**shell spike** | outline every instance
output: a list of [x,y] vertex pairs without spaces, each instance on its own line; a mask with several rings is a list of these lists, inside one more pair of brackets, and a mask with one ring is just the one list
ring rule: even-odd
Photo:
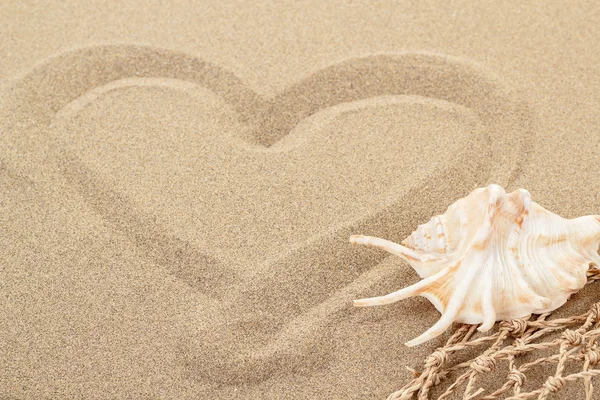
[[370,236],[354,235],[350,237],[350,244],[358,244],[380,248],[390,253],[401,257],[410,263],[415,262],[424,262],[432,259],[431,255],[425,254],[385,239]]
[[495,205],[502,201],[505,198],[506,194],[505,190],[500,186],[496,184],[492,184],[487,187],[488,199],[488,203],[491,205]]
[[430,328],[418,337],[405,343],[406,346],[413,347],[426,342],[440,335],[450,327],[457,317],[461,308],[461,299],[464,295],[464,292],[459,296],[454,296],[449,305],[448,309],[444,311],[441,318]]
[[481,304],[483,312],[483,322],[478,329],[479,332],[487,332],[492,328],[496,321],[496,312],[494,308],[492,296],[492,280],[488,273],[486,277],[485,287],[482,298]]
[[528,213],[531,209],[531,203],[532,205],[531,194],[525,189],[518,189],[518,191],[520,195],[520,201],[523,205],[524,210]]
[[353,301],[353,305],[357,307],[365,307],[391,304],[404,299],[415,296],[417,295],[420,288],[420,282],[414,285],[383,296],[361,299]]
[[354,306],[359,307],[364,307],[391,304],[401,300],[419,295],[422,292],[427,290],[429,286],[435,282],[444,275],[448,273],[451,270],[449,268],[435,275],[420,281],[415,284],[384,296],[362,299],[353,301]]

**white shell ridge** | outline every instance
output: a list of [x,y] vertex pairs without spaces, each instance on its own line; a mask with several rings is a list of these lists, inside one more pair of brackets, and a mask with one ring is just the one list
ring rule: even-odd
[[486,188],[480,188],[451,205],[443,215],[435,216],[427,223],[419,226],[401,245],[383,239],[365,236],[351,236],[350,243],[379,247],[406,260],[423,279],[414,285],[384,296],[354,301],[355,306],[370,306],[388,304],[410,297],[420,295],[430,300],[442,315],[439,321],[419,337],[406,343],[407,347],[419,345],[441,334],[454,322],[481,324],[479,331],[487,331],[499,320],[506,320],[554,310],[564,304],[571,295],[586,284],[586,271],[592,266],[600,266],[600,216],[586,216],[573,219],[565,219],[545,209],[531,200],[528,190],[520,189],[508,194],[499,185],[491,185]]

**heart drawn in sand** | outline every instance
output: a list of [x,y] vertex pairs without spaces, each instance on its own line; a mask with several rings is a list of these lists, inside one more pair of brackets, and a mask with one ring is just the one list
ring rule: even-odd
[[[420,205],[419,197],[437,198],[438,211],[462,194],[453,189],[454,182],[476,182],[478,186],[493,181],[505,185],[514,180],[526,151],[525,135],[516,128],[529,125],[527,109],[516,94],[484,69],[468,61],[440,55],[411,53],[354,58],[317,70],[270,99],[257,94],[223,68],[196,57],[172,51],[140,46],[98,46],[64,53],[42,63],[10,90],[12,112],[23,115],[23,124],[14,128],[39,136],[40,148],[50,149],[50,161],[38,149],[22,148],[18,154],[55,166],[71,188],[105,218],[111,229],[126,233],[152,263],[161,264],[211,302],[197,318],[216,319],[222,329],[196,333],[196,341],[182,338],[182,360],[192,378],[225,384],[259,382],[274,374],[287,374],[311,368],[311,361],[325,353],[322,339],[329,325],[378,274],[367,271],[386,255],[354,252],[347,243],[348,234],[359,232],[397,240],[419,221],[415,218],[432,214]],[[69,122],[82,116],[94,122],[89,130],[74,131]],[[464,142],[455,142],[446,132],[459,126],[469,131]],[[68,75],[67,84],[59,91],[48,83]],[[402,127],[422,117],[423,127],[416,131]],[[265,304],[279,303],[277,313],[264,313]],[[10,161],[27,171],[21,155]],[[355,198],[353,206],[339,198]],[[240,306],[250,300],[256,307]]]

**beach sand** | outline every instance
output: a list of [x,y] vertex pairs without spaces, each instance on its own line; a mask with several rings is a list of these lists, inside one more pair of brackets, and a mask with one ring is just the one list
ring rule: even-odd
[[[366,234],[400,241],[418,226],[476,188],[496,182],[510,191],[523,186],[539,204],[565,217],[600,213],[600,9],[592,2],[490,2],[473,4],[467,1],[399,2],[189,2],[96,2],[4,1],[0,7],[0,399],[382,399],[413,379],[404,366],[421,369],[423,359],[447,340],[452,331],[413,349],[402,344],[420,334],[440,318],[432,303],[417,297],[384,308],[353,308],[350,300],[388,293],[418,281],[418,275],[400,258],[347,243],[350,234]],[[580,314],[597,298],[600,284],[592,282],[554,316]],[[551,365],[530,371],[532,389],[555,371]],[[569,385],[554,398],[582,398],[582,382]],[[507,378],[501,373],[487,378],[484,388],[498,388]]]

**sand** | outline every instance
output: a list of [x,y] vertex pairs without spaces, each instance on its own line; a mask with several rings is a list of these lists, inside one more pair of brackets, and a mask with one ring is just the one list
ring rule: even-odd
[[[411,349],[402,344],[431,326],[440,315],[426,299],[416,298],[383,308],[353,309],[351,299],[384,294],[419,280],[407,264],[380,251],[348,245],[350,234],[369,234],[397,241],[474,188],[497,182],[508,190],[526,187],[537,202],[566,217],[600,213],[600,135],[600,9],[593,3],[482,2],[452,1],[382,3],[368,2],[181,2],[171,5],[160,2],[38,2],[4,1],[0,8],[0,399],[108,399],[117,398],[206,399],[382,399],[412,379],[405,366],[417,367],[448,335]],[[582,313],[598,293],[598,283],[589,285],[555,315]],[[580,398],[583,384],[570,385],[555,398]],[[534,381],[554,373],[550,366],[531,372]],[[495,388],[506,379],[501,374],[486,381]]]

